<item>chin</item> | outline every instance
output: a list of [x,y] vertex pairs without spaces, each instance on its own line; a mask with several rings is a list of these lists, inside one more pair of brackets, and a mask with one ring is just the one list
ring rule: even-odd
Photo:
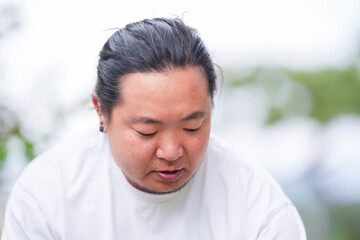
[[170,186],[163,187],[163,189],[155,189],[143,186],[141,184],[135,183],[137,189],[142,190],[140,191],[146,192],[152,194],[162,195],[163,194],[169,194],[174,193],[180,190],[184,187],[186,186],[190,179],[185,182],[185,183],[180,186],[171,188]]

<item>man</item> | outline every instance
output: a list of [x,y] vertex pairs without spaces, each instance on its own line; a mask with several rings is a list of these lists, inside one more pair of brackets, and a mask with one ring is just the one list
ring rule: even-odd
[[146,20],[128,25],[114,33],[105,44],[100,54],[97,83],[92,101],[99,117],[99,132],[91,131],[58,146],[35,159],[25,170],[16,183],[9,200],[2,239],[136,239],[287,239],[306,239],[304,228],[295,207],[272,178],[261,169],[250,164],[239,156],[220,140],[210,136],[213,99],[216,89],[216,75],[209,53],[195,30],[187,26],[179,18]]

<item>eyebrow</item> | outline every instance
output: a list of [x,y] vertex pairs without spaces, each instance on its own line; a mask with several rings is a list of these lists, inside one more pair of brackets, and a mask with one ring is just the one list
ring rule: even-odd
[[162,122],[160,121],[145,117],[135,117],[137,118],[133,118],[129,121],[132,123],[138,123],[153,124],[161,124]]
[[[130,122],[134,124],[138,123],[151,124],[162,124],[163,122],[153,119],[145,117],[135,117],[130,120]],[[206,109],[201,110],[203,111],[196,111],[190,114],[181,120],[181,122],[182,122],[194,119],[203,119],[205,118],[207,113]]]
[[186,117],[180,120],[183,121],[187,121],[193,119],[201,119],[205,118],[207,113],[206,109],[201,110],[203,111],[197,111],[192,113]]

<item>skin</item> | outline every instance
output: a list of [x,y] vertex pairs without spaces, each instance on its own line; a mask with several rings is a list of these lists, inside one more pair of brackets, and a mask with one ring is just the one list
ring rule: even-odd
[[[188,67],[179,69],[172,69],[165,72],[133,73],[125,75],[122,80],[122,102],[113,108],[109,122],[101,112],[101,105],[98,111],[100,119],[104,123],[113,157],[130,184],[141,191],[152,193],[167,193],[175,191],[183,187],[199,168],[205,157],[210,133],[211,115],[211,98],[207,90],[207,80],[201,67]],[[94,105],[99,106],[97,100],[93,98]]]

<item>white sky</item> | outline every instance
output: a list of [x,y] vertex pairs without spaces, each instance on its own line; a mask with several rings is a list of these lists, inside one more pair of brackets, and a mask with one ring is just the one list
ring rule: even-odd
[[[186,22],[198,29],[218,63],[245,66],[263,64],[276,64],[300,67],[311,67],[344,64],[354,53],[360,40],[360,1],[356,0],[252,0],[232,1],[228,0],[216,1],[193,0],[171,1],[166,0],[144,1],[129,0],[125,1],[117,0],[88,1],[82,0],[6,0],[12,2],[19,2],[19,6],[23,20],[23,29],[27,32],[25,36],[26,40],[25,47],[38,51],[45,50],[46,58],[64,58],[67,62],[71,52],[76,49],[90,59],[94,59],[104,41],[110,35],[101,31],[113,27],[121,27],[130,22],[152,17],[178,15],[183,16]],[[34,61],[41,62],[42,54]],[[79,59],[83,60],[83,56],[79,55]]]

